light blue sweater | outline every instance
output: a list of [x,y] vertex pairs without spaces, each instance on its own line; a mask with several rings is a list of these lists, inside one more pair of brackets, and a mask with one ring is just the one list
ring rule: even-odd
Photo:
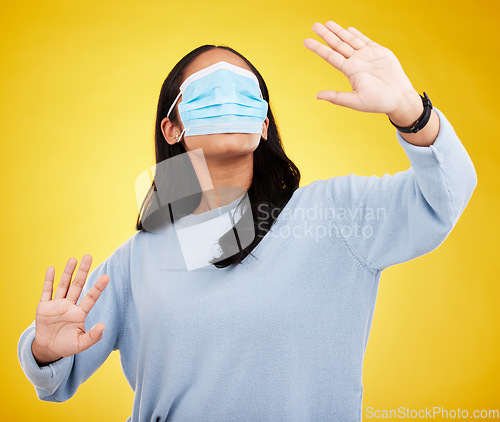
[[[419,147],[406,142],[396,130],[396,136],[412,164],[406,171],[369,177],[351,174],[317,181],[297,189],[269,232],[242,264],[219,269],[211,265],[188,271],[175,229],[171,227],[160,233],[136,232],[90,273],[83,295],[102,274],[110,274],[110,282],[85,321],[87,330],[100,321],[106,325],[102,339],[85,351],[39,368],[30,352],[35,330],[34,323],[23,332],[18,343],[18,356],[23,370],[41,400],[59,402],[69,399],[81,384],[93,374],[113,350],[119,350],[124,373],[135,394],[132,416],[127,421],[237,422],[276,421],[362,421],[362,367],[382,270],[430,252],[443,242],[461,215],[477,183],[474,166],[451,125],[441,111],[435,108],[440,120],[440,134],[430,147]],[[183,217],[191,223],[206,222],[232,208],[236,202],[201,214]]]

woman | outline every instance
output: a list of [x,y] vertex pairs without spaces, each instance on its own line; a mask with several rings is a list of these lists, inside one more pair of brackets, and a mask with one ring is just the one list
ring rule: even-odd
[[[392,175],[364,177],[352,174],[323,180],[298,188],[300,172],[284,153],[269,103],[268,91],[260,74],[242,55],[227,47],[203,46],[186,55],[172,70],[161,89],[156,126],[156,174],[136,225],[139,230],[88,276],[92,258],[85,254],[72,281],[77,261],[70,257],[53,298],[54,267],[48,268],[35,322],[22,333],[17,350],[22,367],[41,400],[60,402],[69,399],[81,384],[103,363],[111,351],[119,349],[124,373],[136,396],[130,421],[362,421],[362,364],[370,329],[381,272],[389,266],[415,258],[436,249],[452,230],[471,196],[477,182],[474,166],[447,118],[414,90],[394,54],[353,28],[345,29],[330,20],[326,25],[315,23],[312,28],[329,46],[307,38],[303,44],[348,77],[354,92],[322,91],[317,98],[365,112],[385,113],[397,128],[396,137],[409,159],[412,167]],[[219,238],[219,255],[207,253],[213,235]]]

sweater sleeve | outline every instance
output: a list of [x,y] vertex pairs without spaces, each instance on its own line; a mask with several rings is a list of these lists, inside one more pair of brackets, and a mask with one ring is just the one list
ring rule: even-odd
[[[102,364],[111,352],[119,348],[120,337],[124,315],[122,286],[123,286],[123,272],[117,259],[116,252],[98,266],[88,275],[86,283],[79,298],[78,303],[100,277],[104,274],[110,275],[110,281],[93,307],[88,314],[85,323],[86,332],[101,321],[105,326],[101,340],[83,352],[68,357],[64,357],[48,365],[39,366],[33,356],[31,346],[35,336],[35,321],[22,333],[18,342],[18,358],[23,371],[28,379],[34,386],[38,398],[45,401],[62,402],[73,396],[80,385],[92,375]],[[55,280],[54,292],[57,284]]]
[[467,204],[477,184],[477,177],[473,163],[450,123],[439,109],[433,107],[440,120],[439,134],[431,146],[416,146],[406,141],[396,129],[397,139],[407,155],[411,165],[407,170],[381,176],[361,176],[352,174],[327,179],[327,194],[334,221],[337,228],[337,237],[342,239],[361,264],[376,272],[393,265],[407,261],[425,254],[437,248],[445,239],[454,227]]

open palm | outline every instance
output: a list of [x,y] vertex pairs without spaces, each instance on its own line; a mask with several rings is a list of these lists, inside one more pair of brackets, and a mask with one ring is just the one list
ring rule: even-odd
[[355,28],[350,27],[346,30],[333,21],[329,21],[324,25],[316,22],[311,29],[329,45],[326,46],[318,41],[310,38],[304,39],[304,46],[316,53],[347,77],[354,92],[344,92],[332,90],[326,90],[318,93],[317,98],[329,101],[335,104],[366,112],[393,113],[403,104],[408,96],[412,95],[415,91],[410,81],[404,72],[396,56],[388,49],[374,42]]
[[35,358],[45,361],[50,361],[75,354],[85,350],[101,339],[104,324],[100,323],[87,332],[85,330],[85,319],[109,281],[109,275],[106,274],[100,277],[89,291],[81,300],[78,305],[77,302],[86,280],[93,258],[88,254],[83,257],[78,270],[72,283],[71,278],[77,263],[75,258],[69,258],[53,299],[52,295],[55,269],[51,266],[47,270],[42,296],[36,311],[36,330],[34,343],[36,342],[34,347],[39,353]]

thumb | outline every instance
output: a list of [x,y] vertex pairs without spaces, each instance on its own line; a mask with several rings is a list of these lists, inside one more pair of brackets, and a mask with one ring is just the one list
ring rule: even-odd
[[80,341],[80,351],[84,351],[94,344],[98,342],[102,338],[102,334],[105,328],[105,324],[101,323],[97,323],[99,324],[94,325],[90,330],[83,335]]
[[344,92],[332,90],[326,91],[321,91],[317,94],[316,98],[321,100],[325,100],[330,102],[334,104],[350,108],[357,110],[360,110],[361,103],[359,98],[357,94],[353,92]]

